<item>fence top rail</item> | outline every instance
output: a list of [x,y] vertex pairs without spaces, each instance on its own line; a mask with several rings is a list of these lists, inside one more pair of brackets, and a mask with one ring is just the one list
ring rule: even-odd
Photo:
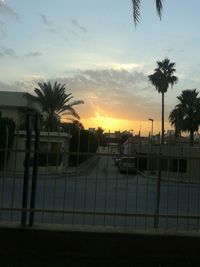
[[[72,137],[71,134],[64,132],[54,132],[40,131],[40,136],[51,137],[63,137],[70,138]],[[16,131],[15,135],[24,136],[26,136],[26,131],[19,130],[21,131]],[[32,136],[35,136],[35,132],[33,130],[31,133]]]

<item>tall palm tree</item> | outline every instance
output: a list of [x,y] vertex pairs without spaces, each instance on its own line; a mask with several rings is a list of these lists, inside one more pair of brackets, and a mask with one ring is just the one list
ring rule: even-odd
[[39,82],[38,85],[39,88],[35,88],[34,91],[36,95],[32,95],[28,94],[28,97],[37,103],[41,106],[44,113],[45,117],[46,128],[51,131],[56,130],[60,122],[60,119],[61,115],[69,115],[79,120],[80,118],[79,114],[77,113],[73,107],[73,106],[78,105],[84,103],[82,100],[78,100],[70,102],[70,101],[73,97],[71,93],[66,93],[65,90],[65,84],[60,85],[62,84],[55,82],[52,86],[50,82],[42,82],[44,83]]
[[161,61],[157,61],[157,68],[155,69],[153,74],[148,76],[149,80],[159,93],[161,93],[162,97],[162,121],[161,140],[162,145],[164,142],[164,95],[167,91],[169,86],[173,87],[173,86],[178,80],[178,79],[174,74],[176,71],[175,67],[175,63],[171,62],[170,61],[168,58],[165,58],[165,59]]
[[190,134],[190,145],[193,146],[194,142],[194,132],[198,131],[198,128],[200,124],[200,97],[198,97],[198,93],[195,88],[194,90],[186,90],[182,91],[181,95],[177,97],[178,101],[178,103],[172,111],[171,111],[169,119],[172,125],[176,125],[175,124],[177,120],[177,112],[175,112],[175,110],[179,112],[179,127],[180,127],[182,131],[189,132]]
[[[137,25],[140,19],[140,8],[141,0],[132,0],[133,8],[133,16],[135,25]],[[161,19],[163,6],[163,0],[156,0],[156,7],[159,18]]]

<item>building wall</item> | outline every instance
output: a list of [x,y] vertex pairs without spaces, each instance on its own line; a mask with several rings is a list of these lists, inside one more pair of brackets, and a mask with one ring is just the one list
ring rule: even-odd
[[[157,175],[158,163],[158,159],[157,155],[163,155],[162,164],[164,169],[162,172],[162,177],[168,179],[173,179],[185,182],[188,181],[195,182],[200,182],[200,146],[191,147],[187,144],[175,145],[146,145],[140,146],[133,144],[127,144],[124,150],[125,154],[133,154],[137,153],[141,155],[142,158],[146,158],[146,166],[147,164],[146,170],[148,175],[154,174]],[[180,170],[183,169],[179,166],[181,165],[180,160],[183,160],[186,167],[186,171]],[[177,171],[176,169],[177,166]]]
[[[67,170],[68,166],[68,161],[69,155],[67,154],[69,151],[69,144],[70,136],[67,134],[62,134],[58,135],[58,133],[49,133],[49,136],[47,132],[42,132],[40,136],[40,151],[46,154],[47,148],[53,146],[51,145],[60,144],[60,150],[55,151],[58,153],[58,156],[61,151],[63,156],[61,163],[59,165],[51,166],[50,165],[46,166],[39,166],[38,168],[38,172],[41,173],[49,173],[49,174],[57,172],[63,172]],[[25,145],[26,139],[25,132],[21,131],[17,134],[16,134],[13,146],[13,150],[17,150],[11,152],[7,163],[6,170],[7,172],[12,173],[23,173],[24,171],[25,149]],[[34,151],[34,135],[32,135],[32,138],[31,151]],[[31,158],[33,158],[33,153],[31,153]],[[50,155],[51,153],[47,154]]]
[[6,117],[10,118],[14,120],[16,125],[19,125],[20,121],[20,113],[18,108],[16,107],[1,107],[0,105],[0,109],[1,115],[2,117]]

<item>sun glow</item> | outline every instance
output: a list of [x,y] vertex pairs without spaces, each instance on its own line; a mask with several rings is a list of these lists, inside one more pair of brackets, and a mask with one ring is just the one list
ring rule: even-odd
[[[96,112],[94,117],[91,117],[87,119],[82,119],[81,122],[84,126],[86,128],[94,128],[101,127],[103,128],[105,132],[109,131],[116,131],[120,130],[120,131],[133,129],[134,134],[138,134],[140,130],[142,135],[146,135],[147,136],[151,130],[151,123],[147,120],[143,120],[139,121],[135,120],[131,120],[119,119],[114,117],[110,117],[105,115],[99,114],[101,113]],[[154,125],[154,132],[157,133],[160,131],[161,127],[160,121],[156,122],[155,120]],[[169,128],[169,124],[167,123],[166,122],[165,129]]]

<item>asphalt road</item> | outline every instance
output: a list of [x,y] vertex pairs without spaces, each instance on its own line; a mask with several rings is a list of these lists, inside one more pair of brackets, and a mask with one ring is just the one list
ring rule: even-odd
[[[89,168],[83,169],[77,173],[65,175],[45,176],[38,177],[37,185],[36,204],[36,209],[41,209],[55,211],[69,211],[69,213],[43,212],[39,212],[35,213],[35,223],[73,224],[84,225],[122,226],[132,229],[149,229],[154,227],[155,212],[156,206],[156,187],[157,183],[156,179],[146,178],[138,174],[120,174],[111,157],[101,156]],[[159,228],[164,229],[189,230],[194,230],[199,229],[199,220],[196,218],[190,218],[190,216],[199,216],[200,210],[200,184],[186,184],[175,182],[161,181],[160,203],[159,214],[164,216],[159,217]],[[1,195],[0,199],[1,207],[21,208],[22,196],[23,179],[19,177],[16,178],[10,177],[1,180]],[[0,222],[20,222],[21,217],[21,213],[17,211],[12,212],[8,211],[3,211],[0,215]],[[29,186],[29,204],[30,202],[30,184]],[[181,218],[178,216],[186,216],[186,218]]]

